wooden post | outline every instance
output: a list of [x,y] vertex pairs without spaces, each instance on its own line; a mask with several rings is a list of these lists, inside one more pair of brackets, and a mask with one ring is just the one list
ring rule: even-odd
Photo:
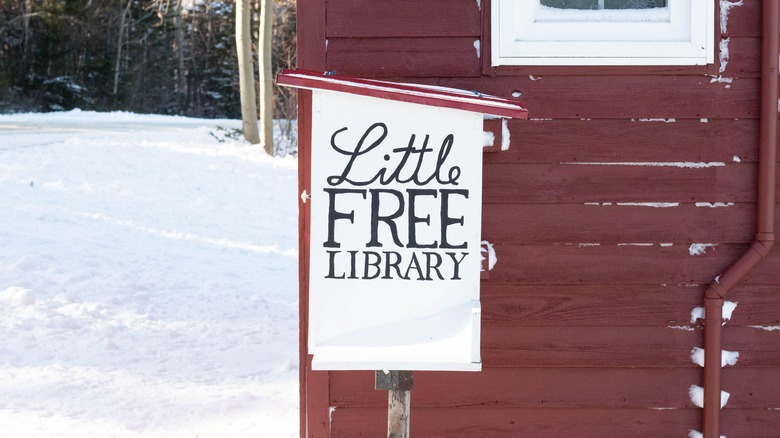
[[375,390],[388,390],[388,438],[409,438],[410,412],[410,405],[411,391],[413,384],[413,371],[386,371],[376,370]]

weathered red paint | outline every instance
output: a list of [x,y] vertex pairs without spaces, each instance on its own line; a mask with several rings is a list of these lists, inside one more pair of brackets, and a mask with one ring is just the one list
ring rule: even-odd
[[[778,222],[759,212],[763,225],[755,221],[757,206],[777,212],[777,201],[755,191],[762,166],[778,160],[759,154],[759,137],[775,137],[777,132],[760,123],[762,2],[750,1],[730,8],[727,31],[721,35],[716,22],[716,39],[729,38],[729,63],[721,73],[719,64],[694,67],[490,67],[489,0],[430,0],[298,0],[307,8],[299,18],[300,68],[395,81],[447,86],[509,98],[516,94],[531,109],[530,120],[509,121],[510,150],[494,146],[484,156],[483,238],[494,244],[499,262],[482,283],[482,372],[477,375],[419,373],[412,404],[412,436],[504,437],[509,436],[579,437],[632,436],[687,436],[689,430],[703,430],[702,409],[693,406],[688,396],[689,385],[704,386],[700,368],[691,362],[691,348],[703,346],[704,323],[689,320],[714,276],[725,271],[748,250],[757,230]],[[740,353],[738,365],[722,369],[721,382],[732,398],[720,414],[719,435],[774,438],[780,428],[780,332],[755,328],[780,326],[780,253],[774,250],[729,292],[729,300],[740,302],[737,311],[721,332],[723,347]],[[386,399],[373,391],[370,373],[305,371],[303,375],[302,423],[308,424],[310,438],[383,436],[386,432]],[[705,168],[598,165],[607,162],[723,163]],[[690,255],[692,243],[713,243],[702,255]],[[776,97],[770,92],[764,110],[777,115]],[[302,280],[302,304],[307,294]]]
[[747,277],[753,269],[766,260],[775,244],[775,230],[777,147],[777,126],[778,66],[778,36],[780,32],[780,6],[776,0],[763,0],[761,61],[762,71],[761,77],[759,159],[759,167],[757,183],[756,235],[754,241],[746,251],[718,277],[712,282],[704,295],[706,316],[705,327],[705,341],[703,438],[719,438],[721,434],[720,416],[721,404],[721,385],[722,315],[724,300],[734,286]]

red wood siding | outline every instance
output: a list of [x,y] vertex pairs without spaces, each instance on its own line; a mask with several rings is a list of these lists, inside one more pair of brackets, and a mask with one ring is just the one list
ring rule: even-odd
[[[731,7],[725,31],[716,23],[716,43],[728,40],[728,63],[704,67],[489,67],[488,0],[300,0],[310,9],[299,23],[301,67],[355,75],[462,88],[505,97],[519,94],[532,120],[509,120],[510,149],[484,154],[483,238],[493,243],[499,260],[482,285],[482,373],[417,373],[412,398],[411,435],[427,437],[658,437],[687,436],[690,430],[701,430],[701,410],[693,405],[688,394],[691,385],[702,385],[702,369],[691,361],[692,349],[703,346],[701,321],[691,322],[691,312],[701,304],[706,286],[739,256],[753,239],[757,164],[761,5],[755,0]],[[738,363],[723,370],[723,389],[732,395],[722,414],[722,433],[728,437],[775,438],[780,427],[780,329],[780,253],[776,250],[728,296],[739,305],[723,331],[724,349],[740,352]],[[386,436],[386,393],[373,390],[373,374],[366,372],[311,372],[305,368],[302,415],[309,420],[309,438]],[[306,298],[305,266],[301,268],[302,306]],[[703,253],[695,256],[693,244],[707,244]],[[301,162],[306,161],[306,137],[302,137]]]
[[481,33],[481,13],[475,0],[426,0],[424,6],[417,0],[330,0],[328,4],[327,27],[327,69],[346,74],[369,77],[393,77],[480,76],[481,63],[475,43],[479,41]]

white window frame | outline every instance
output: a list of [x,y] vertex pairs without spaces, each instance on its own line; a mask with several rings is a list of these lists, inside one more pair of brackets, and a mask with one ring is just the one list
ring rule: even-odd
[[540,0],[491,0],[492,65],[706,65],[714,62],[714,0],[668,0],[668,7],[643,10],[625,11],[603,10],[557,10],[541,6]]

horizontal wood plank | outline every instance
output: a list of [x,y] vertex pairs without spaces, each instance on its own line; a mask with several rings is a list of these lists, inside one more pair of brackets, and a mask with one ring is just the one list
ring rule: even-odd
[[[650,285],[673,284],[708,284],[744,252],[749,246],[724,244],[691,249],[690,245],[662,246],[658,244],[639,244],[586,246],[576,245],[494,245],[497,261],[490,273],[489,281],[512,282],[527,284],[589,284],[596,285],[619,284],[641,284]],[[743,283],[772,285],[777,283],[777,274],[780,270],[780,251],[774,251],[747,276]],[[696,255],[696,249],[702,249],[701,254]]]
[[722,37],[748,36],[757,37],[761,35],[761,26],[762,8],[761,1],[744,1],[740,2],[732,1],[727,1],[732,5],[727,9],[728,13],[724,16],[718,18],[724,18],[726,26],[725,33],[721,27]]
[[[412,393],[415,408],[451,408],[474,407],[496,408],[509,407],[520,408],[639,409],[682,409],[695,407],[689,396],[690,385],[701,386],[702,368],[486,368],[480,373],[416,372]],[[780,409],[780,368],[752,368],[737,366],[724,368],[722,388],[731,394],[726,409]],[[375,390],[373,384],[374,372],[332,372],[331,377],[330,404],[335,407],[380,407],[387,404],[386,392]]]
[[751,163],[731,163],[720,166],[701,168],[686,168],[673,165],[663,166],[607,165],[599,164],[532,164],[524,165],[496,164],[486,165],[483,174],[483,203],[581,203],[608,202],[637,203],[702,202],[753,202],[756,196],[755,190],[756,165]]
[[[695,326],[690,323],[691,311],[702,304],[706,285],[676,286],[617,285],[607,286],[572,285],[566,286],[538,285],[522,285],[484,281],[481,286],[482,324],[496,327],[561,326],[631,327],[646,326],[660,327],[675,326]],[[758,287],[751,297],[767,292],[765,287]],[[761,303],[780,301],[780,295],[771,300],[757,300]]]
[[[434,437],[485,438],[528,437],[563,438],[593,438],[616,437],[648,438],[669,437],[686,437],[691,430],[701,431],[701,409],[550,409],[474,408],[470,407],[442,409],[432,408],[415,408],[415,398],[412,392],[412,407],[410,419],[410,436]],[[332,414],[331,438],[377,437],[386,435],[387,408],[336,408]],[[722,432],[728,436],[738,436],[754,438],[776,438],[776,431],[780,429],[780,411],[761,409],[726,409],[721,413]]]
[[[524,285],[483,281],[481,285],[482,320],[485,325],[513,327],[543,326],[594,327],[688,327],[692,330],[703,322],[691,322],[691,315],[694,308],[702,306],[707,285],[568,285],[564,286],[542,285]],[[780,293],[774,285],[740,285],[726,298],[738,304],[727,327],[742,326],[758,326],[773,327],[780,326]],[[780,329],[776,336],[780,342]]]
[[[712,242],[717,243],[747,243],[753,241],[755,230],[755,204],[733,204],[691,203],[669,204],[663,207],[614,203],[597,203],[571,204],[484,204],[482,208],[482,235],[484,240],[503,243],[532,243],[615,244],[627,242],[670,243]],[[777,213],[780,218],[780,204]]]
[[328,40],[327,70],[349,75],[374,78],[380,78],[401,76],[412,77],[451,76],[479,76],[479,54],[474,37],[442,37],[440,38],[332,38]]
[[471,0],[425,0],[424,6],[417,0],[329,0],[327,4],[327,36],[352,38],[361,37],[381,37],[385,38],[414,37],[469,36],[478,38],[480,34],[480,14],[477,1]]
[[[481,407],[564,408],[688,408],[694,406],[688,395],[689,385],[698,383],[701,377],[700,369],[688,368],[667,369],[657,368],[550,368],[493,368],[477,373],[429,372],[416,372],[413,391],[414,407]],[[346,406],[359,407],[380,407],[387,404],[386,392],[373,390],[373,372],[334,372],[331,376],[331,405],[337,408]],[[773,398],[767,391],[756,391],[751,400]],[[746,387],[752,387],[751,382],[747,382]],[[759,373],[762,377],[768,373]]]
[[530,164],[572,162],[714,163],[758,162],[759,123],[757,119],[696,119],[605,119],[509,120],[510,144],[508,150],[484,155],[485,164],[525,163]]
[[[666,327],[625,326],[621,327],[592,327],[552,326],[548,327],[500,326],[486,322],[482,329],[482,359],[484,367],[699,367],[692,362],[691,354],[694,347],[703,348],[703,331],[701,325],[693,325],[687,322]],[[767,330],[750,327],[731,326],[727,323],[723,331],[723,349],[740,352],[738,367],[777,367],[780,362],[780,330]]]
[[756,77],[760,77],[761,53],[761,39],[754,37],[730,37],[727,43],[725,41],[721,44],[728,44],[728,57],[725,66],[721,64],[721,71],[720,76],[723,78]]
[[686,323],[664,327],[553,327],[523,327],[499,326],[485,322],[482,328],[482,343],[481,354],[484,367],[568,367],[628,367],[697,368],[691,359],[692,348],[702,346],[702,329],[692,328]]
[[714,82],[707,76],[602,75],[583,76],[569,75],[531,75],[470,78],[445,78],[426,80],[430,83],[481,92],[507,98],[520,92],[519,100],[523,102],[529,110],[529,119],[644,118],[713,119],[758,118],[759,78],[736,78],[731,83]]

